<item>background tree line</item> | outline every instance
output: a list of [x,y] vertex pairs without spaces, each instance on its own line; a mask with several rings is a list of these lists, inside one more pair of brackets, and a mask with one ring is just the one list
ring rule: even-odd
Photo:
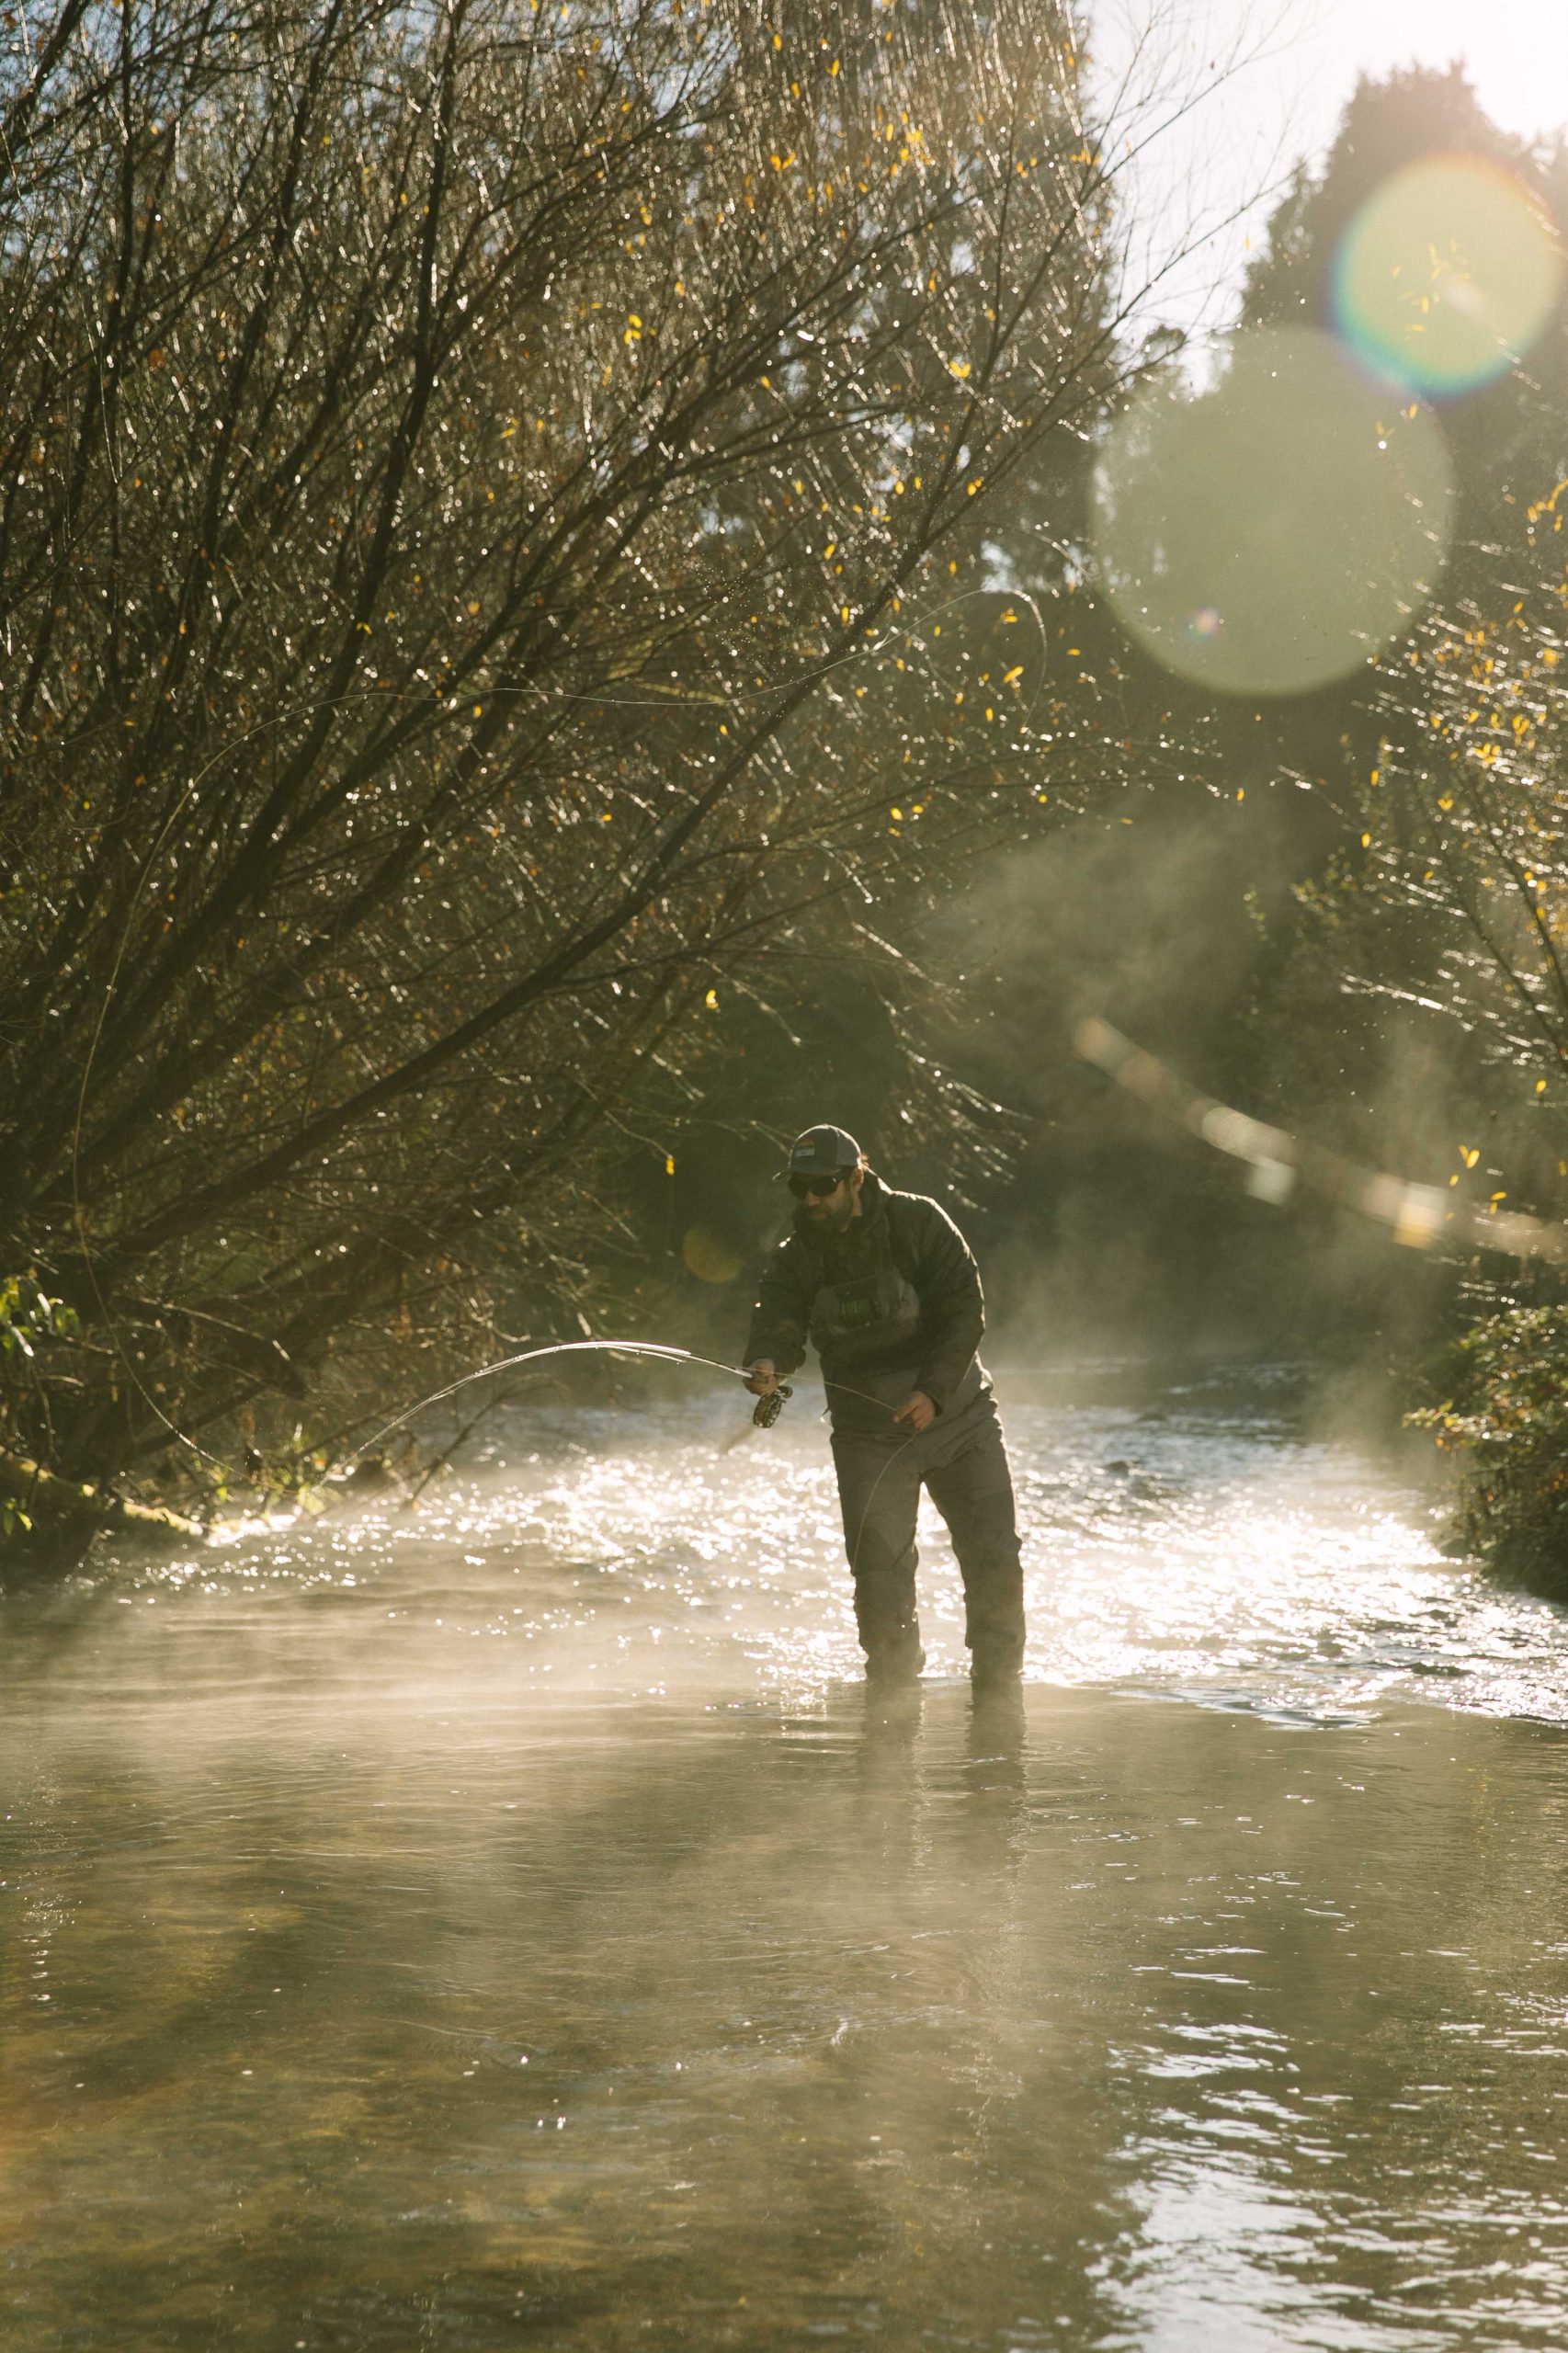
[[[980,1084],[1043,1069],[1042,1119],[1022,1154],[1029,1215],[1010,1235],[1020,1277],[1038,1266],[1036,1328],[1081,1344],[1099,1327],[1132,1345],[1323,1353],[1366,1368],[1387,1420],[1413,1403],[1465,1460],[1463,1536],[1502,1563],[1561,1591],[1568,1523],[1567,1316],[1553,1263],[1396,1247],[1386,1231],[1298,1192],[1286,1211],[1244,1197],[1242,1172],[1073,1067],[1067,1033],[1076,1007],[1100,1011],[1213,1093],[1351,1159],[1446,1190],[1463,1210],[1520,1209],[1557,1224],[1568,1201],[1568,1062],[1563,664],[1568,574],[1568,309],[1561,290],[1543,328],[1515,365],[1440,404],[1455,487],[1453,541],[1433,597],[1379,659],[1311,695],[1210,699],[1149,663],[1096,599],[1075,631],[1097,669],[1117,659],[1144,714],[1165,713],[1188,756],[1126,835],[1078,835],[1032,848],[1001,900],[1013,913],[990,1042],[976,1037]],[[1431,157],[1467,156],[1507,172],[1568,247],[1568,153],[1561,136],[1532,148],[1496,131],[1458,72],[1411,71],[1358,89],[1322,165],[1295,174],[1244,287],[1239,331],[1333,321],[1335,264],[1361,206],[1397,172]],[[1029,912],[1049,901],[1058,919],[1030,931]]]

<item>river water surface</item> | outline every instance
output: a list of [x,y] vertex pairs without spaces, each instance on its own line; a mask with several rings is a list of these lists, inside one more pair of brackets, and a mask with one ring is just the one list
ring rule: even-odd
[[935,1529],[923,1568],[928,1680],[907,1704],[873,1703],[859,1685],[824,1440],[801,1397],[774,1433],[730,1446],[733,1404],[523,1413],[412,1516],[389,1498],[153,1565],[103,1560],[65,1590],[6,1597],[0,1902],[6,2046],[0,2074],[0,2336],[7,2353],[208,2348],[794,2347],[813,2345],[1392,2353],[1568,2345],[1568,1620],[1440,1557],[1431,1503],[1346,1449],[1305,1442],[1261,1399],[1193,1387],[1143,1410],[1017,1405],[1007,1414],[1028,1539],[1031,1650],[1019,1699],[976,1706],[963,1679],[955,1573]]

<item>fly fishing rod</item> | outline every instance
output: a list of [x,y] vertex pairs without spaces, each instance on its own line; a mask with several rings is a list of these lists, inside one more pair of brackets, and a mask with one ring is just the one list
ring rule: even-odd
[[[415,1402],[393,1417],[354,1450],[349,1461],[358,1461],[420,1414],[478,1381],[549,1358],[568,1354],[597,1352],[634,1356],[672,1363],[703,1366],[748,1382],[751,1374],[745,1370],[674,1345],[634,1340],[592,1338],[522,1351],[482,1367]],[[794,1391],[789,1384],[778,1383],[771,1391],[757,1397],[752,1418],[756,1427],[771,1428]]]
[[[348,1458],[356,1463],[422,1412],[478,1381],[559,1356],[582,1353],[624,1354],[667,1363],[702,1366],[749,1383],[749,1370],[673,1345],[642,1341],[592,1338],[526,1350],[482,1367],[413,1404],[380,1428]],[[772,1428],[794,1390],[790,1384],[776,1382],[771,1391],[757,1396],[751,1420],[759,1430]],[[866,1500],[851,1554],[852,1562],[858,1552],[871,1503],[892,1466],[915,1441],[919,1434],[913,1429],[884,1463]],[[881,1408],[896,1425],[899,1410],[883,1399],[839,1381],[828,1385]]]

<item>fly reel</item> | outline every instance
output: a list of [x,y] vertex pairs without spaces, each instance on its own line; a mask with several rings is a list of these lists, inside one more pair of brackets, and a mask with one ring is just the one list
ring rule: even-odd
[[791,1387],[786,1384],[779,1384],[767,1393],[759,1397],[754,1409],[753,1417],[754,1426],[760,1429],[771,1428],[778,1418],[784,1404],[793,1394]]

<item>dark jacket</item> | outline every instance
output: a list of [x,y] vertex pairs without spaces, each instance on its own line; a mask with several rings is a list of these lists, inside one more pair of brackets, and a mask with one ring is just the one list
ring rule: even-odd
[[[860,1374],[907,1372],[909,1388],[926,1392],[940,1412],[974,1361],[985,1324],[982,1289],[976,1262],[953,1222],[933,1199],[892,1189],[869,1171],[863,1181],[860,1215],[840,1233],[826,1235],[812,1231],[797,1211],[793,1230],[775,1249],[763,1273],[746,1346],[745,1362],[769,1358],[785,1379],[803,1361],[814,1304],[827,1286],[853,1284],[891,1263],[913,1289],[919,1305],[917,1332],[898,1331],[881,1354],[858,1347],[851,1362]],[[822,1370],[830,1382],[841,1367],[824,1346]]]

